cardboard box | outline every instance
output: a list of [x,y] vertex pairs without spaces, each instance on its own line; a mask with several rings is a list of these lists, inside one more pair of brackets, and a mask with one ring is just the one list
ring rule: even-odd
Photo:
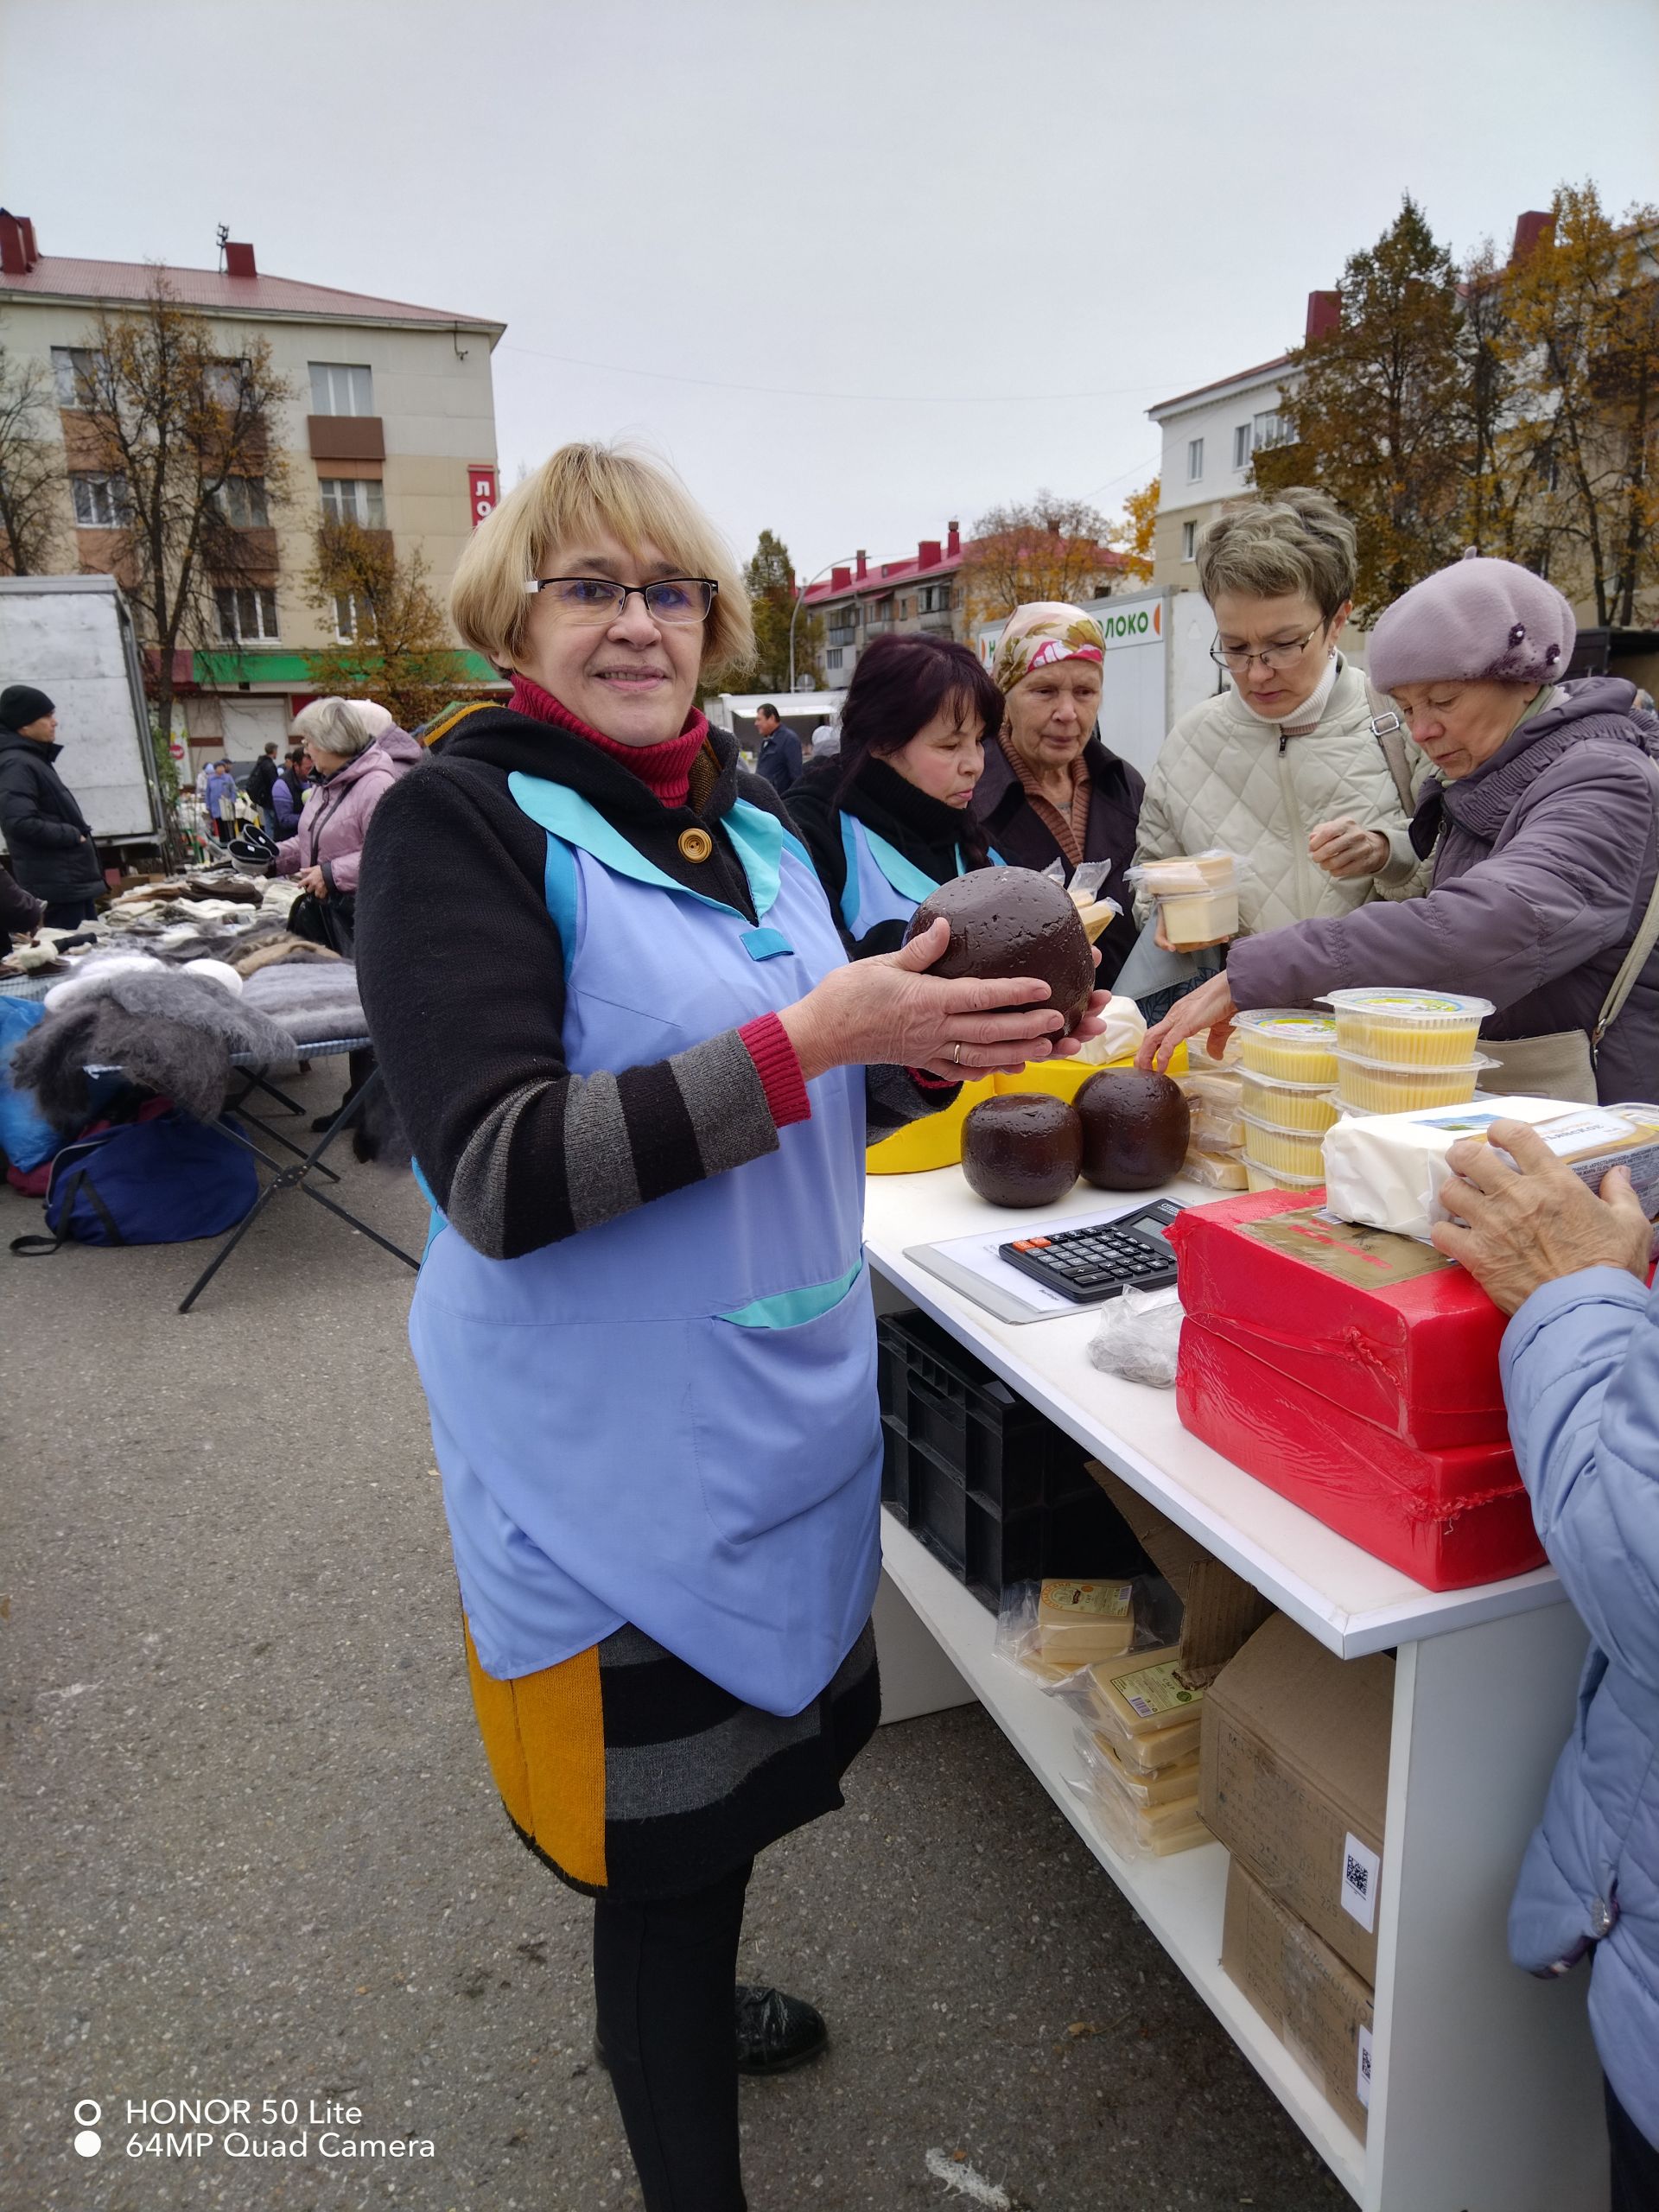
[[1273,1611],[1270,1604],[1255,1588],[1100,1463],[1090,1459],[1085,1464],[1158,1569],[1182,1601],[1183,1613],[1179,1652],[1183,1672],[1206,1683]]
[[1275,1613],[1208,1687],[1202,1713],[1199,1809],[1205,1824],[1277,1902],[1315,1932],[1370,1985],[1375,1982],[1379,1892],[1384,1875],[1384,1825],[1394,1693],[1394,1662],[1382,1654],[1344,1662],[1285,1618]]
[[1370,2087],[1373,2005],[1371,1990],[1322,1940],[1274,1898],[1235,1857],[1230,1865],[1225,1899],[1221,1966],[1313,2078],[1348,2126],[1363,2140],[1366,2132]]
[[1183,1325],[1177,1371],[1177,1408],[1183,1426],[1238,1465],[1344,1536],[1434,1591],[1462,1588],[1524,1573],[1545,1562],[1533,1512],[1507,1438],[1484,1445],[1427,1449],[1355,1414],[1189,1315]]
[[1508,1442],[1508,1430],[1497,1359],[1506,1319],[1466,1271],[1414,1239],[1325,1219],[1322,1194],[1274,1192],[1186,1207],[1169,1233],[1176,1251],[1184,1313],[1311,1391],[1424,1450]]

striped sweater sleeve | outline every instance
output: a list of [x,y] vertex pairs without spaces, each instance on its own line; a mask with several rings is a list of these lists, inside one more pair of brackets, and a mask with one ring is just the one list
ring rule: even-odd
[[385,1080],[426,1181],[449,1223],[486,1257],[515,1258],[778,1148],[778,1127],[756,1058],[735,1029],[655,1063],[581,1077],[563,1058],[563,948],[542,893],[543,834],[510,807],[485,804],[468,779],[435,764],[404,778],[377,808],[365,848],[355,927],[359,988]]

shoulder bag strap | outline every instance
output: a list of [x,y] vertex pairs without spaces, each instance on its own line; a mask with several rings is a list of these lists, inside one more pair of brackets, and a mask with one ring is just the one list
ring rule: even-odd
[[[1604,1004],[1591,1040],[1592,1052],[1599,1047],[1606,1031],[1618,1018],[1659,938],[1659,869],[1656,869],[1654,888],[1643,918]],[[1659,808],[1656,809],[1656,821],[1659,823]]]
[[1399,715],[1366,676],[1365,689],[1371,715],[1372,732],[1390,772],[1403,813],[1409,823],[1418,804],[1413,788],[1411,768]]

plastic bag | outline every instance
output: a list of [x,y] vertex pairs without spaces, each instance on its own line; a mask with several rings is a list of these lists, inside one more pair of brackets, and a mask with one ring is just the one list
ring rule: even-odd
[[1130,1287],[1106,1304],[1087,1351],[1090,1363],[1101,1370],[1134,1382],[1169,1389],[1174,1386],[1183,1312],[1176,1287],[1145,1291]]
[[[1056,1690],[1095,1662],[1045,1656],[1038,1613],[1042,1582],[1027,1581],[1007,1586],[1001,1592],[993,1650],[1045,1689]],[[1098,1581],[1126,1593],[1133,1629],[1123,1652],[1109,1662],[1114,1669],[1133,1665],[1136,1654],[1166,1649],[1179,1637],[1182,1609],[1179,1597],[1162,1576],[1099,1576]],[[1064,1581],[1069,1578],[1052,1577],[1050,1581]]]
[[1144,1016],[1133,1000],[1113,994],[1101,1015],[1105,1026],[1100,1036],[1082,1042],[1076,1058],[1081,1063],[1102,1065],[1134,1058],[1146,1033],[1147,1025]]
[[1185,1153],[1181,1171],[1182,1175],[1210,1188],[1243,1192],[1248,1188],[1248,1175],[1243,1154],[1230,1150],[1216,1152],[1193,1146]]

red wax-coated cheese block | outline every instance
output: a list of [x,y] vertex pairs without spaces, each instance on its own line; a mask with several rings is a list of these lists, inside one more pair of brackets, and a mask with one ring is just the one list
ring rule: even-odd
[[1458,1589],[1521,1573],[1544,1563],[1528,1498],[1507,1445],[1491,1444],[1425,1451],[1300,1384],[1190,1317],[1183,1324],[1177,1379],[1177,1410],[1188,1430],[1340,1535],[1434,1591]]
[[1323,1195],[1271,1191],[1185,1209],[1168,1233],[1178,1255],[1179,1293],[1184,1313],[1286,1376],[1417,1446],[1432,1449],[1508,1442],[1508,1428],[1497,1361],[1505,1319],[1467,1271],[1415,1240],[1322,1218]]

